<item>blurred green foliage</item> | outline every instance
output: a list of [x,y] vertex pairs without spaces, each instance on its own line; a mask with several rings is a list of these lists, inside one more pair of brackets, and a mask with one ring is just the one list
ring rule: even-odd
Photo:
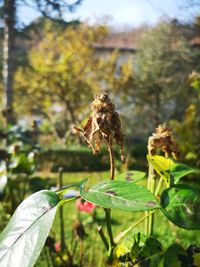
[[[35,118],[39,120],[41,133],[40,141],[46,148],[58,143],[62,146],[82,143],[82,138],[74,132],[73,126],[83,126],[90,111],[92,96],[100,91],[107,91],[115,101],[117,110],[119,110],[122,120],[123,131],[127,137],[129,150],[134,150],[135,140],[141,143],[145,143],[148,137],[158,123],[170,123],[176,133],[176,137],[180,147],[182,158],[194,165],[199,154],[199,102],[199,78],[191,79],[191,73],[200,71],[199,57],[200,49],[193,41],[198,34],[199,24],[198,19],[192,24],[182,24],[177,21],[159,23],[153,27],[145,27],[140,31],[131,31],[127,34],[135,36],[137,42],[132,45],[136,47],[136,53],[130,58],[116,49],[101,53],[95,48],[96,44],[104,46],[104,41],[112,36],[113,32],[105,24],[90,26],[84,23],[73,22],[68,24],[49,20],[45,18],[40,18],[17,34],[18,45],[16,56],[16,67],[14,89],[14,105],[18,120],[30,121]],[[145,145],[140,153],[145,154]],[[137,163],[130,157],[130,162]]]
[[108,88],[113,91],[115,87],[120,87],[125,84],[132,72],[130,64],[123,64],[123,71],[119,76],[115,76],[117,56],[116,50],[105,57],[98,57],[94,48],[94,44],[102,41],[108,33],[108,28],[104,25],[99,25],[92,27],[85,24],[69,25],[65,27],[57,25],[56,29],[54,22],[46,20],[39,32],[40,39],[37,39],[37,43],[33,43],[28,54],[28,64],[18,68],[15,75],[15,109],[19,117],[23,114],[40,116],[43,119],[48,119],[53,127],[53,133],[61,138],[68,138],[73,133],[72,128],[73,125],[79,124],[83,121],[89,110],[89,104],[92,100],[93,94]]

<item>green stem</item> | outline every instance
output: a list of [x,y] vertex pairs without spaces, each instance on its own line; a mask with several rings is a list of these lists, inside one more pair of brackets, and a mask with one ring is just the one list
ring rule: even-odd
[[[115,246],[115,242],[114,242],[112,230],[111,217],[111,209],[106,209],[105,207],[104,211],[105,211],[106,222],[107,232],[109,237],[108,252],[108,262],[111,263],[112,263],[113,259],[113,251]],[[112,147],[112,141],[113,140],[109,139],[108,144],[108,148],[110,163],[110,180],[114,180],[115,173],[114,164],[114,155]]]
[[149,219],[148,221],[149,213],[148,211],[145,211],[145,230],[144,231],[147,236],[149,231],[148,229],[149,225]]
[[114,155],[112,147],[112,143],[110,140],[108,144],[108,149],[110,161],[110,180],[114,180],[115,173],[114,166]]
[[[154,214],[150,214],[149,219],[149,223],[148,221],[149,225],[148,227],[149,235],[151,235],[153,234],[154,218]],[[151,192],[154,193],[155,191],[156,183],[155,174],[154,176],[154,171],[153,169],[151,180]]]
[[109,244],[105,235],[103,231],[102,226],[98,226],[98,228],[97,229],[100,236],[104,244],[106,249],[109,250]]
[[109,209],[104,209],[106,217],[106,222],[107,230],[109,238],[109,244],[108,255],[108,259],[109,263],[112,263],[113,257],[113,251],[115,246],[115,242],[114,242],[112,230],[111,219],[111,210]]
[[[145,219],[146,217],[145,222],[145,234],[148,235],[149,231],[149,212],[147,211],[145,211]],[[150,190],[151,184],[150,185],[151,177],[151,170],[152,166],[150,163],[149,166],[148,176],[147,183],[147,189]]]
[[163,179],[164,178],[160,177],[157,187],[155,191],[155,196],[158,197],[161,187],[162,187]]
[[84,251],[84,246],[83,239],[81,239],[80,242],[80,261],[79,266],[82,267],[83,265]]
[[[60,230],[61,246],[61,251],[64,252],[66,246],[65,245],[65,239],[64,224],[63,209],[63,207],[61,206],[59,211],[60,223]],[[63,168],[61,168],[63,167],[59,168],[59,189],[61,189],[63,185],[62,181],[63,175]]]
[[156,211],[157,210],[153,211],[147,214],[140,219],[135,223],[132,225],[126,230],[121,233],[114,239],[115,243],[118,243],[127,233],[133,229],[139,224],[142,222],[148,217],[156,212]]
[[[150,164],[149,163],[149,167],[148,180],[147,189],[151,191],[153,194],[155,190],[155,174],[153,166]],[[149,216],[148,215],[145,221],[145,233],[149,235],[151,235],[153,231],[154,216],[153,214]],[[145,215],[149,214],[149,212],[146,212]]]
[[107,231],[109,236],[110,246],[114,246],[115,245],[112,232],[111,219],[111,210],[109,209],[104,209],[106,217],[106,221]]
[[155,216],[151,215],[149,217],[149,228],[148,226],[149,231],[148,235],[151,236],[153,233],[153,227],[154,221],[154,217]]

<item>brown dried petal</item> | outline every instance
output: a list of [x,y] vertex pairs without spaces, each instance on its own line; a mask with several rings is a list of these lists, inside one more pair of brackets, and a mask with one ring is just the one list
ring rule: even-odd
[[92,116],[90,117],[89,118],[86,124],[83,129],[84,135],[84,137],[88,140],[89,140],[92,133],[92,124],[93,120]]
[[100,151],[100,147],[103,137],[102,139],[102,135],[98,128],[94,123],[94,120],[92,116],[90,116],[86,124],[83,129],[84,136],[86,140],[92,149],[94,154],[96,154]]
[[161,125],[159,125],[156,129],[156,133],[153,133],[153,135],[149,137],[148,144],[148,153],[151,155],[155,155],[157,150],[160,149],[165,153],[166,157],[171,156],[175,158],[179,157],[178,156],[178,146],[175,142],[172,135],[172,129],[170,128],[165,124]]
[[100,147],[103,140],[104,140],[111,144],[113,140],[120,146],[121,156],[123,163],[125,160],[123,149],[124,136],[122,133],[121,124],[120,120],[119,115],[115,110],[115,106],[110,99],[106,93],[102,93],[101,95],[95,97],[95,99],[92,103],[91,107],[93,112],[91,118],[90,116],[86,124],[83,129],[84,136],[89,145],[92,149],[94,154],[96,154],[100,151]]

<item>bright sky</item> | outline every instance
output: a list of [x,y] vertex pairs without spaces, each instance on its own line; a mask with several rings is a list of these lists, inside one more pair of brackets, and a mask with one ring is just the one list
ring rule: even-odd
[[[110,24],[116,26],[122,26],[127,25],[132,27],[136,27],[142,24],[146,23],[150,24],[154,24],[161,18],[177,18],[181,20],[188,20],[191,18],[191,14],[186,8],[185,13],[182,8],[187,0],[83,0],[82,4],[79,6],[73,14],[69,14],[65,17],[68,19],[77,18],[81,20],[87,20],[92,23],[97,21],[104,17],[111,17]],[[19,12],[20,16],[24,23],[28,23],[36,17],[37,17],[37,13],[33,11],[26,7],[21,7]]]

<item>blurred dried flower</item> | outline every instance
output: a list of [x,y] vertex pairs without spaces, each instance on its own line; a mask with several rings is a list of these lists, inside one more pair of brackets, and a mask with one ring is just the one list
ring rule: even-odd
[[75,235],[76,236],[83,240],[87,235],[84,228],[83,224],[78,220],[76,220],[73,225],[73,228]]
[[156,132],[151,136],[149,137],[148,144],[148,153],[151,155],[155,155],[158,149],[160,149],[164,152],[166,157],[171,156],[175,158],[175,160],[178,156],[178,146],[174,140],[172,133],[172,129],[167,126],[166,124],[161,124],[163,125],[158,125],[157,129],[156,127]]
[[91,106],[92,114],[89,118],[86,124],[82,130],[76,128],[77,130],[82,131],[86,140],[91,148],[92,148],[93,154],[99,153],[102,142],[104,141],[111,146],[113,141],[120,146],[121,156],[123,163],[125,160],[123,149],[124,135],[123,136],[119,114],[115,110],[115,105],[110,99],[107,93],[103,93],[96,96]]
[[200,79],[200,73],[198,73],[194,71],[191,71],[193,72],[189,75],[188,80],[190,84],[194,82],[195,80]]

